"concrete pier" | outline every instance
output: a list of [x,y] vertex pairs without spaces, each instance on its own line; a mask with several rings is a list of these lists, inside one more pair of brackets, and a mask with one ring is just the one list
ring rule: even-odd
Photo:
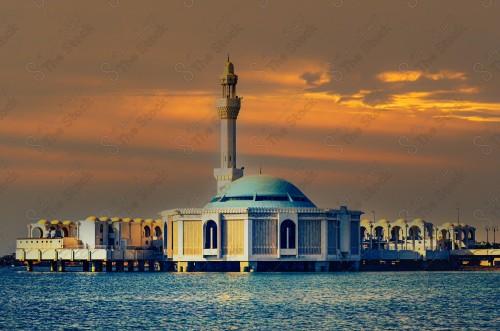
[[59,261],[59,272],[64,272],[65,270],[65,261]]
[[50,271],[53,272],[57,271],[57,261],[50,261]]
[[26,261],[27,269],[28,272],[32,272],[33,270],[33,261]]
[[134,261],[127,261],[127,271],[130,272],[134,271]]
[[85,272],[89,272],[90,268],[90,264],[89,261],[83,261],[82,264],[82,271]]
[[100,272],[104,269],[102,269],[103,265],[102,261],[98,260],[99,261],[92,261],[92,272]]
[[105,270],[106,272],[110,272],[113,271],[112,265],[112,261],[106,261],[105,264]]

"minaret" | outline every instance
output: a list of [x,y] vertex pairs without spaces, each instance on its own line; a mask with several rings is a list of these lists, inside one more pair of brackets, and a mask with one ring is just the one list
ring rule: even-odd
[[236,94],[236,87],[238,76],[234,74],[234,66],[229,60],[229,55],[223,71],[220,77],[221,91],[221,97],[217,99],[216,106],[221,123],[221,167],[214,169],[214,175],[217,181],[217,190],[219,195],[229,183],[243,176],[243,169],[236,168],[236,121],[240,110],[241,100]]

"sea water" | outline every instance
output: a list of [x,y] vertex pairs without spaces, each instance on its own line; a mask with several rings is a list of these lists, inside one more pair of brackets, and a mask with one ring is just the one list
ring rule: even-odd
[[35,267],[35,272],[29,273],[20,268],[0,268],[0,330],[28,329],[105,330],[145,329],[177,330],[181,329],[208,330],[248,329],[261,330],[454,330],[500,330],[500,272],[346,272],[324,273],[215,273],[107,272],[94,273],[72,272],[37,272],[44,269]]

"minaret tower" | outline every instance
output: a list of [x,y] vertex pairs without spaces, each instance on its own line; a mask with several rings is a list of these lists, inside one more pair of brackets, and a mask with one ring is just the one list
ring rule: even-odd
[[236,87],[238,76],[234,74],[234,66],[229,60],[229,55],[223,71],[220,77],[221,93],[221,97],[217,99],[216,106],[221,123],[221,167],[214,169],[214,175],[217,181],[217,188],[218,194],[221,194],[225,187],[233,181],[243,176],[243,168],[236,168],[236,121],[240,110],[241,100],[236,94]]

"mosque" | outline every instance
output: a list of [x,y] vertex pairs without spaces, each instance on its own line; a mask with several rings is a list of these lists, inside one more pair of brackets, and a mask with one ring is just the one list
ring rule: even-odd
[[263,174],[244,176],[244,169],[237,167],[236,124],[242,100],[236,93],[238,78],[228,57],[220,77],[221,93],[215,104],[221,124],[220,167],[213,170],[217,185],[215,197],[201,208],[178,208],[160,211],[161,219],[121,218],[92,217],[77,221],[42,220],[28,225],[28,237],[17,239],[16,258],[26,262],[29,271],[33,270],[33,262],[50,261],[51,270],[64,270],[67,263],[81,263],[84,271],[116,271],[137,269],[191,271],[257,271],[280,270],[326,271],[358,267],[364,253],[385,250],[408,252],[420,252],[420,258],[425,258],[426,252],[465,248],[474,244],[474,228],[458,224],[435,228],[425,220],[370,221],[361,219],[362,212],[343,206],[336,208],[319,208],[293,184],[283,179]]

